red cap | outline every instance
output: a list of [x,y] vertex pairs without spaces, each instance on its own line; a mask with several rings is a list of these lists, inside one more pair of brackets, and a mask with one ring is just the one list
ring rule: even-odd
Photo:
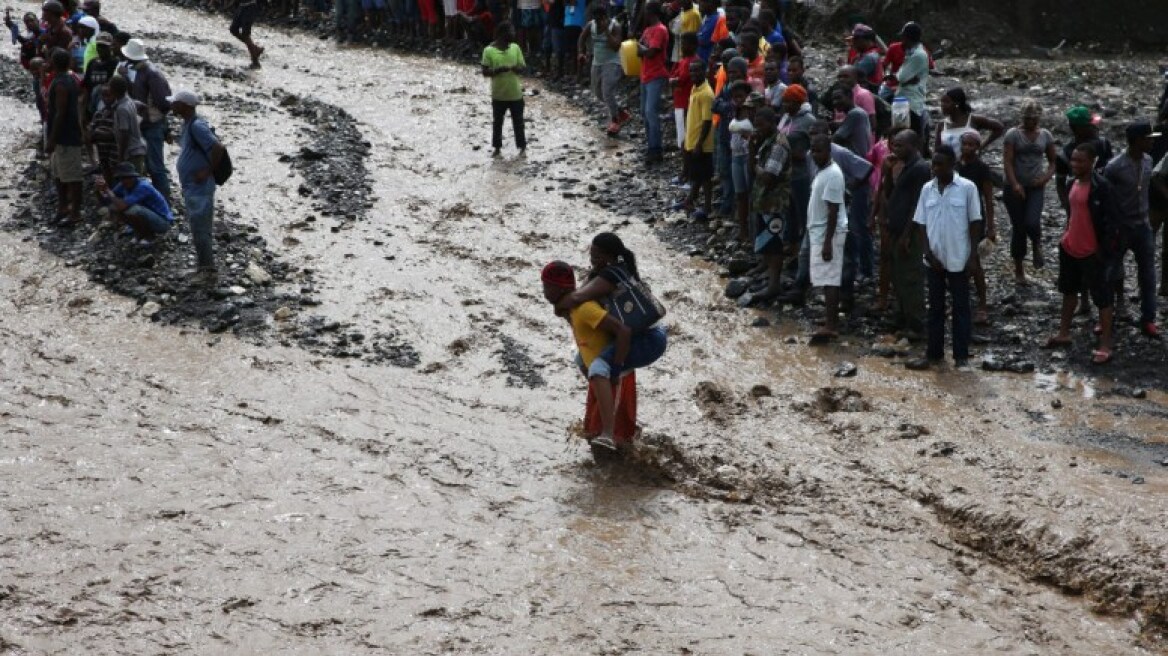
[[554,261],[547,264],[543,269],[541,273],[541,280],[543,282],[562,289],[574,290],[576,287],[576,280],[574,271],[570,265],[562,261]]

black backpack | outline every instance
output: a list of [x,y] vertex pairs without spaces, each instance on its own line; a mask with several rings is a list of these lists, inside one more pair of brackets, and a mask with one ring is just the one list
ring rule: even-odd
[[[217,186],[221,186],[228,181],[233,173],[233,164],[227,149],[220,139],[220,144],[223,148],[224,152],[218,166],[215,167],[212,174]],[[203,148],[201,144],[197,144],[197,140],[192,137],[192,140],[202,149],[207,160],[211,162],[211,153],[209,149]],[[208,128],[214,133],[214,131],[208,124]]]

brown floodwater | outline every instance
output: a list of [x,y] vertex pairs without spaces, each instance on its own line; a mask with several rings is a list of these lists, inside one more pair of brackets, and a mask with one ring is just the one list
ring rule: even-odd
[[[635,147],[609,144],[589,118],[552,93],[528,98],[530,154],[490,159],[487,85],[470,67],[423,57],[336,46],[308,35],[259,27],[256,38],[268,48],[265,68],[240,80],[223,80],[191,67],[163,67],[173,84],[217,95],[204,112],[231,149],[237,170],[218,200],[255,225],[287,262],[315,270],[320,313],[362,328],[395,328],[422,356],[416,369],[375,366],[149,322],[130,300],[111,295],[19,233],[0,230],[0,652],[13,654],[298,653],[833,654],[1158,654],[1156,608],[1164,618],[1168,476],[1147,454],[1165,441],[1168,400],[1159,390],[1138,401],[1105,394],[1114,381],[1061,374],[1024,376],[944,371],[910,374],[890,361],[851,356],[860,343],[813,350],[792,324],[751,328],[753,315],[727,307],[715,271],[661,243],[649,227],[561,194],[548,177],[587,177],[635,155]],[[649,444],[639,464],[599,468],[568,428],[582,413],[584,385],[572,368],[570,334],[539,296],[538,270],[550,258],[584,264],[590,235],[617,226],[669,308],[670,351],[639,376],[641,418]],[[286,93],[312,97],[352,113],[373,149],[366,163],[376,197],[366,219],[336,233],[290,226],[313,212],[297,190],[303,179],[278,157],[298,151],[306,124],[279,110]],[[123,30],[172,34],[169,47],[219,67],[245,64],[222,19],[140,0],[127,0],[107,10]],[[23,147],[35,129],[34,110],[0,96],[0,184],[8,194],[0,221],[20,203],[10,185],[30,155]],[[500,351],[512,344],[532,359],[546,386],[512,386]],[[859,364],[856,378],[831,377],[843,359]]]

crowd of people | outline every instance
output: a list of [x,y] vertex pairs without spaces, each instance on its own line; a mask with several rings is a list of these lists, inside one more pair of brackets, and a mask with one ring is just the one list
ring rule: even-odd
[[[1070,316],[1098,308],[1096,364],[1112,359],[1114,319],[1125,316],[1124,261],[1129,251],[1136,262],[1140,331],[1158,339],[1157,296],[1168,293],[1168,275],[1157,271],[1155,239],[1168,211],[1168,143],[1157,126],[1168,121],[1164,102],[1155,122],[1138,119],[1125,126],[1126,146],[1118,155],[1099,129],[1099,118],[1083,105],[1064,109],[1073,140],[1061,145],[1043,124],[1044,106],[1025,98],[1016,127],[977,113],[960,86],[938,93],[940,116],[932,117],[926,103],[934,63],[920,24],[909,22],[889,44],[862,22],[851,24],[830,83],[821,87],[809,76],[800,39],[785,22],[786,0],[676,0],[670,3],[569,0],[347,0],[288,3],[241,0],[226,9],[235,12],[229,32],[245,44],[253,67],[258,67],[264,49],[252,40],[252,25],[261,13],[333,13],[336,39],[341,42],[397,33],[419,39],[463,39],[483,46],[480,72],[490,79],[495,155],[503,149],[503,121],[510,114],[516,148],[526,150],[523,75],[536,69],[550,77],[590,83],[591,95],[604,106],[607,134],[616,137],[633,118],[629,102],[634,95],[644,125],[644,166],[659,166],[674,147],[682,153],[673,183],[682,189],[675,207],[697,220],[730,219],[742,248],[758,256],[750,302],[804,304],[812,288],[823,288],[825,315],[813,341],[833,340],[839,333],[839,313],[854,306],[857,285],[875,284],[875,310],[887,312],[893,331],[928,343],[922,367],[942,360],[946,316],[952,316],[953,357],[959,366],[968,360],[972,326],[990,321],[987,272],[981,263],[998,241],[997,191],[1010,223],[1009,251],[1017,285],[1031,285],[1027,270],[1045,268],[1043,212],[1051,180],[1068,219],[1058,243],[1058,289],[1066,296],[1059,331],[1047,343],[1052,349],[1069,344]],[[99,0],[48,0],[39,15],[5,20],[33,81],[58,195],[58,221],[79,222],[85,160],[103,184],[93,186],[106,215],[144,244],[167,229],[174,217],[163,143],[171,137],[171,114],[182,121],[178,170],[185,212],[195,234],[200,276],[213,277],[210,229],[216,171],[226,152],[196,110],[200,97],[189,90],[172,94],[164,74],[150,63],[146,46],[103,17]],[[981,158],[987,147],[1001,140],[1004,170],[997,172]],[[671,119],[677,130],[667,138],[663,125]]]
[[[1114,321],[1125,316],[1124,260],[1130,251],[1137,265],[1140,306],[1135,322],[1144,336],[1158,340],[1157,295],[1168,295],[1163,261],[1157,289],[1156,237],[1168,211],[1168,138],[1158,126],[1168,123],[1168,108],[1162,100],[1155,121],[1137,118],[1125,125],[1125,148],[1117,154],[1098,128],[1101,119],[1083,104],[1064,109],[1073,140],[1062,145],[1042,126],[1044,109],[1036,100],[1022,99],[1016,127],[975,112],[963,87],[952,87],[939,94],[940,117],[932,117],[926,103],[934,64],[919,23],[905,23],[894,43],[886,44],[871,27],[857,22],[850,27],[833,81],[822,89],[808,77],[798,36],[785,27],[779,0],[680,2],[647,2],[630,18],[626,8],[594,2],[579,41],[580,63],[591,62],[591,93],[605,106],[608,135],[616,135],[630,118],[622,86],[613,82],[620,70],[639,79],[639,106],[645,129],[644,161],[647,168],[662,163],[665,146],[661,103],[671,100],[681,165],[673,182],[685,191],[673,207],[701,223],[716,218],[732,221],[740,248],[758,256],[756,268],[748,273],[749,303],[805,304],[813,288],[824,290],[824,317],[811,342],[829,341],[839,336],[839,314],[853,309],[858,284],[876,285],[875,311],[886,313],[892,333],[926,344],[924,357],[907,362],[910,368],[926,368],[943,361],[947,317],[955,366],[968,365],[973,326],[991,322],[987,272],[982,263],[997,244],[996,199],[998,187],[1010,226],[1009,251],[1017,287],[1032,285],[1027,268],[1045,268],[1043,216],[1049,182],[1054,179],[1067,220],[1058,240],[1058,290],[1065,295],[1060,330],[1044,344],[1049,348],[1068,347],[1073,313],[1089,313],[1092,300],[1099,313],[1091,362],[1104,365],[1114,357]],[[1004,170],[999,173],[982,159],[988,147],[1001,140]],[[504,22],[492,47],[515,47],[512,27]],[[501,121],[496,114],[495,150],[501,145]]]
[[[155,240],[169,231],[175,220],[170,176],[163,144],[174,139],[171,117],[180,125],[179,138],[180,150],[175,166],[181,188],[182,201],[196,253],[195,282],[212,284],[217,278],[213,247],[212,228],[216,175],[226,163],[226,151],[205,119],[197,114],[201,96],[191,90],[172,91],[166,76],[150,62],[145,43],[120,30],[102,14],[100,0],[88,0],[78,7],[75,0],[49,0],[43,4],[40,16],[28,12],[18,24],[8,12],[4,18],[14,44],[20,47],[20,63],[28,72],[42,127],[43,149],[49,159],[49,172],[56,188],[57,206],[50,223],[69,229],[83,224],[82,209],[88,204],[95,206],[103,228],[119,229],[140,248],[151,248]],[[85,177],[92,178],[93,199],[84,198]]]

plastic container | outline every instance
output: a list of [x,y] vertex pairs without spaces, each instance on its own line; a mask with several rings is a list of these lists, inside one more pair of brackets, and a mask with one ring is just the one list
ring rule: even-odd
[[891,123],[892,128],[911,128],[911,112],[908,99],[899,96],[894,98],[891,107],[892,118]]
[[639,77],[641,73],[641,60],[638,54],[638,41],[631,39],[622,42],[620,49],[620,59],[623,70],[626,76],[633,77]]

